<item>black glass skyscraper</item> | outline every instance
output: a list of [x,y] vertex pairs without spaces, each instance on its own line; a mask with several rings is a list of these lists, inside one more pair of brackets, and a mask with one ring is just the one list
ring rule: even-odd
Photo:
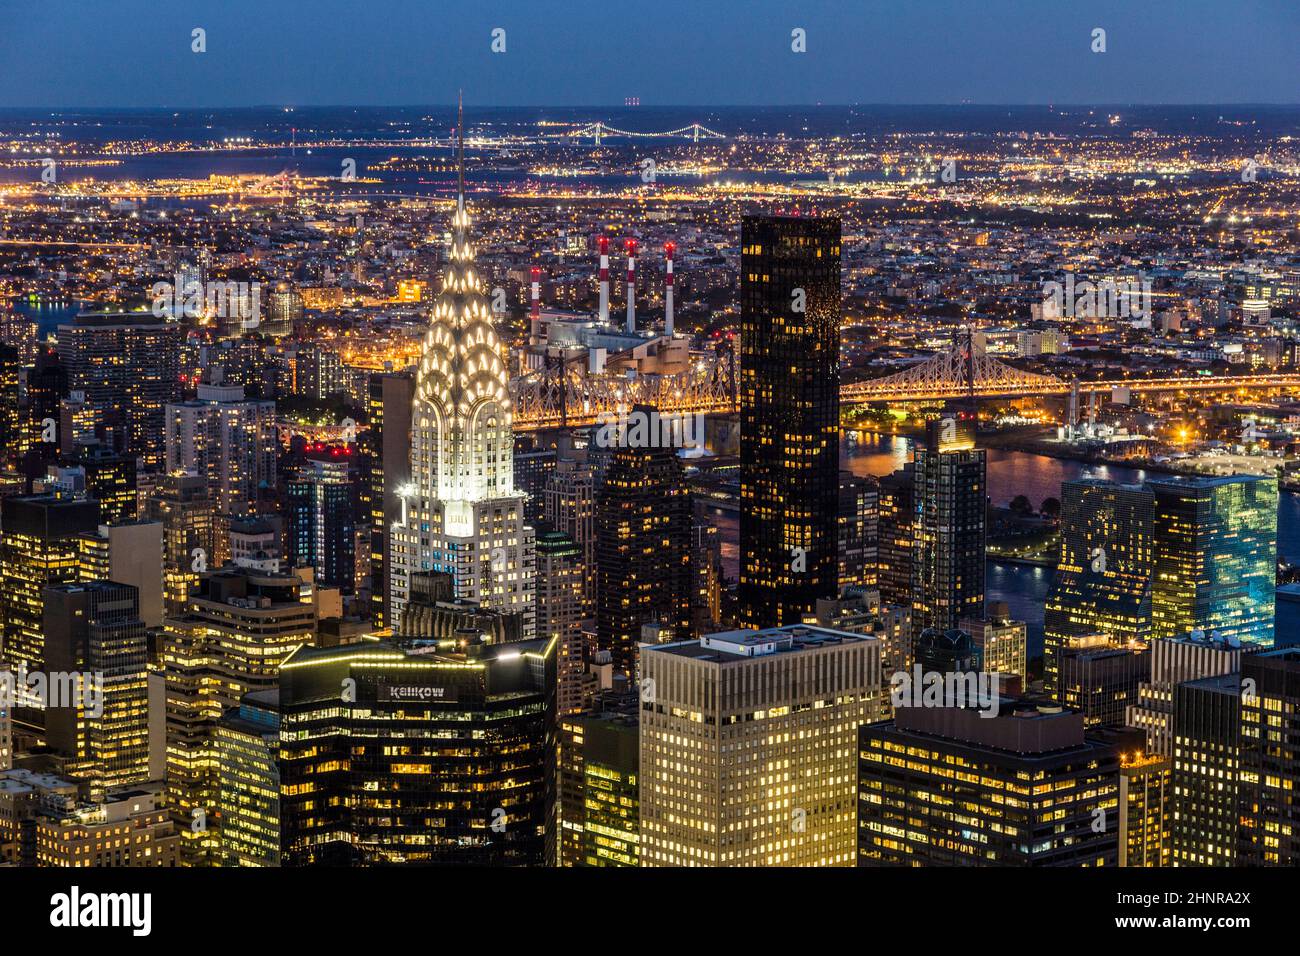
[[[611,652],[615,670],[632,677],[635,673],[642,626],[656,621],[679,639],[690,635],[692,585],[692,506],[682,466],[673,447],[634,447],[621,436],[611,456],[604,486],[596,505],[597,603],[597,648]],[[638,405],[636,412],[648,413],[653,410]]]
[[741,489],[739,605],[744,624],[759,628],[802,622],[814,613],[816,598],[835,596],[837,581],[840,293],[840,219],[790,216],[745,216],[741,227]]
[[955,629],[963,618],[981,619],[984,615],[985,587],[986,511],[987,501],[985,451],[974,448],[973,423],[949,415],[929,423],[926,444],[915,451],[913,507],[912,614],[913,634],[932,627],[942,631]]

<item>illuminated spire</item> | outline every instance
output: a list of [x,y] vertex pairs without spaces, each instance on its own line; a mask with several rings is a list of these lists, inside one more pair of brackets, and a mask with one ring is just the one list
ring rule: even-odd
[[445,502],[467,502],[513,494],[512,406],[509,391],[509,374],[488,301],[474,263],[475,252],[469,238],[469,219],[464,197],[463,105],[458,114],[458,196],[452,223],[452,237],[441,291],[433,308],[418,367],[412,426],[412,479],[420,496]]
[[464,145],[463,122],[463,90],[458,92],[457,150],[458,194],[458,210],[464,211]]

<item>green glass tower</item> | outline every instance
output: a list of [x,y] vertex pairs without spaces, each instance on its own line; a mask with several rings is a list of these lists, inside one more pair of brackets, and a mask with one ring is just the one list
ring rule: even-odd
[[1175,637],[1196,629],[1257,646],[1272,646],[1274,638],[1278,489],[1276,478],[1238,475],[1221,477],[1175,477],[1147,482],[1155,502],[1154,532],[1156,557],[1152,587],[1152,635],[1157,638]]

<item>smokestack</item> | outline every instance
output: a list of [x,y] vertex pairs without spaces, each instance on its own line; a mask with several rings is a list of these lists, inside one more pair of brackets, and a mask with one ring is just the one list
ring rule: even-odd
[[602,326],[609,325],[609,271],[608,238],[602,235],[599,239],[599,321]]
[[665,307],[664,336],[672,337],[674,330],[674,282],[673,261],[675,246],[671,241],[665,244],[666,263],[665,286]]
[[530,291],[531,299],[530,322],[530,335],[534,344],[539,340],[541,327],[540,308],[540,268],[532,267],[530,272],[531,286]]
[[626,317],[626,332],[633,335],[636,331],[635,298],[635,263],[636,239],[628,239],[626,245],[628,256],[626,290],[627,294]]

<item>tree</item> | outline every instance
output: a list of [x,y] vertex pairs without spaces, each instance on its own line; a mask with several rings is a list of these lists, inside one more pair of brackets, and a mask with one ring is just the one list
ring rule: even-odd
[[1059,518],[1061,510],[1061,503],[1056,497],[1047,497],[1042,503],[1040,510],[1041,514],[1047,517],[1055,518]]
[[1018,516],[1025,517],[1033,514],[1033,508],[1032,504],[1026,495],[1021,494],[1014,497],[1009,504],[1009,509]]

